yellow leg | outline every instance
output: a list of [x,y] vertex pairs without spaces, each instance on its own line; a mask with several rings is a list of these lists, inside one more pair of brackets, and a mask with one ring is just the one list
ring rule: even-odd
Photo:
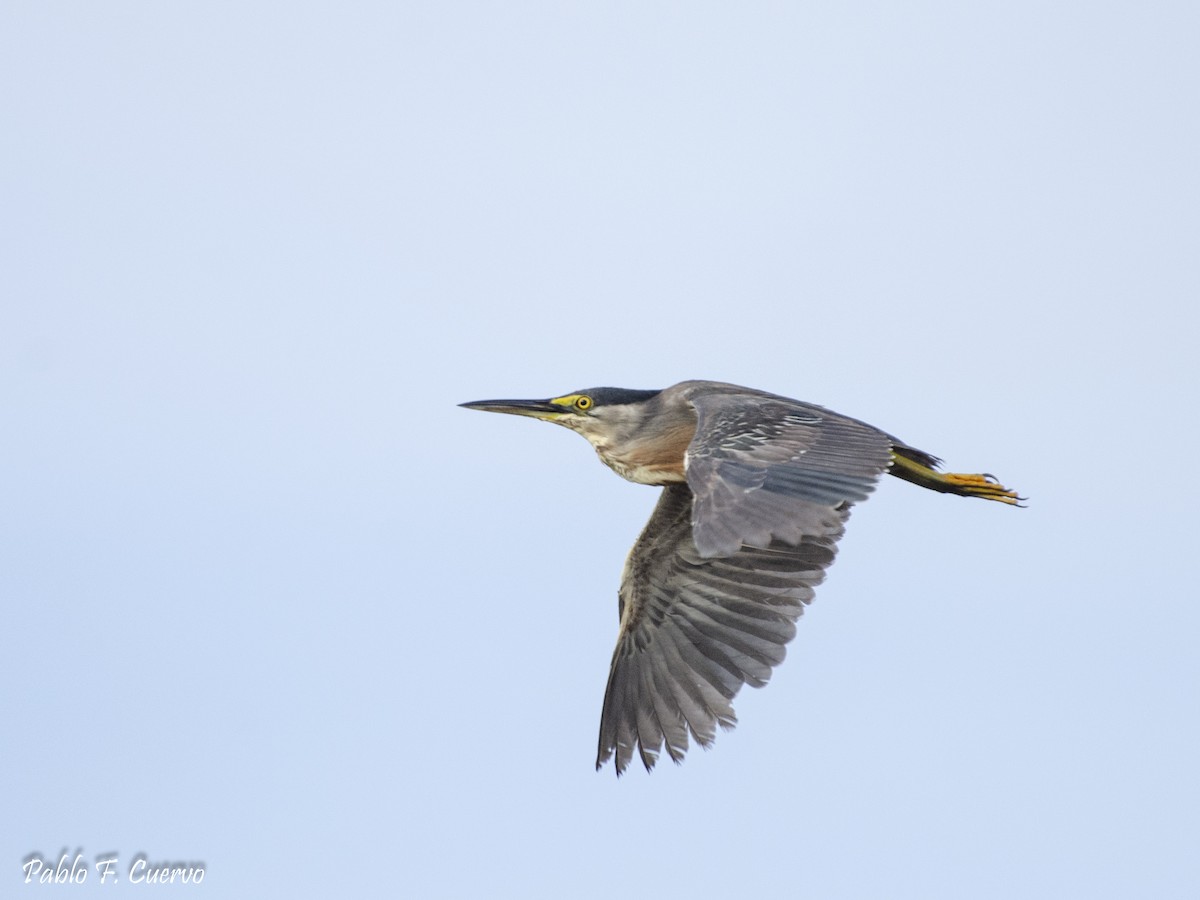
[[1005,487],[991,474],[940,473],[933,468],[894,452],[891,474],[931,490],[991,500],[1021,507],[1023,498],[1014,491]]

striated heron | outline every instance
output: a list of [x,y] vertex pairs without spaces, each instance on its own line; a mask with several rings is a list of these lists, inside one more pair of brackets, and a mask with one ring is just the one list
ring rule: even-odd
[[682,761],[691,738],[706,748],[714,741],[717,725],[731,729],[737,721],[731,702],[743,684],[764,686],[795,633],[795,623],[832,562],[852,505],[867,498],[884,472],[931,490],[1019,505],[1020,498],[989,475],[937,472],[940,460],[872,426],[815,405],[748,388],[710,381],[686,381],[661,391],[595,388],[545,400],[489,400],[461,404],[466,408],[527,416],[562,425],[585,436],[604,463],[629,481],[664,487],[655,509],[627,559],[618,595],[619,629],[602,709],[597,769],[614,756],[618,776],[628,767],[635,750],[648,771],[654,766],[663,748],[675,763]]

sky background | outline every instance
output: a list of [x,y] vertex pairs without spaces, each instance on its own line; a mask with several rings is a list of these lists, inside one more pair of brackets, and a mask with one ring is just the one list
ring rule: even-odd
[[[434,897],[1193,898],[1200,894],[1200,598],[1195,577],[1200,313],[1200,7],[1193,2],[773,3],[131,3],[7,2],[0,11],[0,590],[6,635],[0,661],[0,895],[40,897],[53,889],[20,883],[28,854],[119,855],[120,894],[131,859],[203,861],[206,897]],[[544,397],[595,384],[657,389],[691,377],[732,381],[827,405],[882,427],[963,471],[991,471],[1032,499],[1025,511],[935,494],[890,478],[854,515],[840,555],[770,686],[738,697],[739,729],[653,773],[592,771],[622,563],[658,492],[616,479],[577,436],[535,422],[463,411],[456,403],[489,397]]]

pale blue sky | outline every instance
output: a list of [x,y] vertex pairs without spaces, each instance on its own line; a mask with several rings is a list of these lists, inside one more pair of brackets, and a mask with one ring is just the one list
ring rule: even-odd
[[[205,897],[518,897],[1193,898],[1200,892],[1200,605],[1195,576],[1200,190],[1200,8],[1193,3],[617,4],[11,2],[0,11],[0,422],[0,590],[8,635],[1,661],[0,894],[51,892],[21,885],[20,861],[34,851],[206,862]],[[612,476],[577,437],[533,422],[464,412],[455,403],[490,396],[545,396],[595,384],[651,389],[694,377],[723,379],[811,400],[874,423],[966,471],[991,470],[1032,498],[1024,512],[929,493],[892,479],[855,513],[838,559],[771,686],[739,697],[740,727],[685,763],[621,778],[591,769],[623,560],[656,495]]]

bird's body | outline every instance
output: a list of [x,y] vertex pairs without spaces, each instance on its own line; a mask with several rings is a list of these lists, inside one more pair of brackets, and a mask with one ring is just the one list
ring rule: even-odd
[[659,503],[628,557],[619,592],[619,631],[603,707],[597,768],[614,755],[619,775],[637,750],[649,770],[664,746],[673,760],[681,762],[691,736],[704,747],[712,742],[717,724],[729,728],[737,721],[730,702],[744,683],[761,687],[783,658],[799,617],[832,560],[852,504],[865,500],[885,472],[933,490],[1017,504],[1018,497],[988,476],[936,472],[937,459],[868,424],[801,401],[720,382],[688,381],[658,392],[600,388],[542,401],[478,401],[465,407],[531,416],[566,426],[586,437],[604,463],[628,481],[664,487]]

